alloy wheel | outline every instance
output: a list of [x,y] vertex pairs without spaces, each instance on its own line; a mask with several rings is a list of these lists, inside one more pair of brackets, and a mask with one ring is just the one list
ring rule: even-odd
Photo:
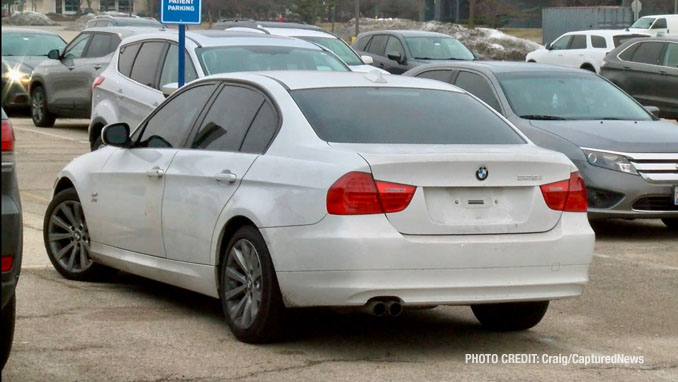
[[32,113],[33,119],[37,121],[41,121],[44,115],[44,110],[45,106],[44,97],[43,93],[40,91],[36,91],[32,96]]
[[65,270],[76,273],[85,271],[91,267],[93,263],[89,255],[90,243],[90,239],[83,211],[80,202],[72,200],[68,200],[57,205],[52,212],[48,225],[48,236],[49,246],[54,257]]
[[240,239],[232,246],[230,251],[226,260],[225,283],[224,298],[229,315],[234,325],[244,329],[250,327],[256,319],[261,305],[262,295],[262,270],[258,252],[252,243],[246,239]]

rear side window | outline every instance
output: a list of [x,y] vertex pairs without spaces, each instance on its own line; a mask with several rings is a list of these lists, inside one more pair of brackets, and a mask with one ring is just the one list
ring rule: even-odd
[[101,57],[105,56],[114,51],[120,41],[117,35],[105,33],[97,33],[93,35],[92,40],[87,51],[86,56],[90,58]]
[[364,51],[367,45],[370,40],[371,36],[366,36],[361,38],[360,38],[356,44],[356,49],[359,50]]
[[456,78],[455,85],[469,92],[482,100],[496,110],[501,113],[501,108],[489,82],[485,78],[480,75],[462,70]]
[[585,49],[587,48],[586,39],[586,35],[574,35],[572,41],[571,45],[569,49]]
[[665,44],[661,42],[644,42],[639,44],[639,47],[636,49],[631,58],[631,61],[641,63],[653,65],[658,65],[660,61],[660,55],[663,49]]
[[417,77],[431,79],[440,81],[450,83],[451,79],[451,75],[453,72],[449,70],[429,70],[431,71],[426,71],[417,75]]
[[279,121],[278,115],[274,107],[267,101],[262,104],[255,118],[251,125],[243,142],[240,151],[250,153],[263,153],[266,149],[275,135],[278,129]]
[[483,105],[467,94],[450,91],[426,89],[378,87],[374,88],[335,88],[296,90],[290,93],[320,139],[330,142],[348,143],[393,144],[522,144],[526,142],[509,125]]
[[664,60],[663,62],[663,66],[671,67],[674,68],[678,68],[678,43],[669,43],[665,52]]
[[384,56],[385,47],[387,42],[388,36],[384,35],[375,35],[370,42],[367,48],[367,51],[376,55]]
[[593,48],[607,48],[607,44],[605,38],[601,36],[591,35],[591,44]]
[[141,46],[141,43],[137,43],[121,47],[119,56],[118,65],[118,71],[123,75],[129,77],[131,72],[132,66],[138,52]]
[[156,87],[155,81],[159,64],[159,59],[162,55],[166,45],[164,42],[144,42],[135,60],[132,68],[130,77],[134,80],[149,87]]

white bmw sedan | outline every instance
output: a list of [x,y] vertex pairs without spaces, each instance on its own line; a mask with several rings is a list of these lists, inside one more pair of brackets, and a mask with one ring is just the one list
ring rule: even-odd
[[287,308],[316,306],[360,307],[376,315],[398,315],[403,308],[469,304],[482,324],[498,330],[524,330],[539,323],[550,300],[578,296],[586,285],[595,239],[587,219],[585,186],[575,167],[564,155],[538,148],[490,107],[462,90],[442,82],[373,73],[255,72],[216,75],[192,82],[172,95],[132,132],[125,123],[109,125],[101,132],[105,147],[72,160],[59,175],[44,221],[44,239],[49,258],[63,277],[91,281],[109,266],[221,299],[228,324],[237,338],[248,343],[275,340]]

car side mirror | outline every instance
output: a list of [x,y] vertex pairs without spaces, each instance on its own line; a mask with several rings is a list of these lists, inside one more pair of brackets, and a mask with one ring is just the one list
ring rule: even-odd
[[644,108],[654,116],[658,118],[659,118],[660,110],[658,107],[654,106],[644,106]]
[[161,90],[163,94],[166,98],[168,97],[178,90],[178,83],[174,82],[173,83],[169,83],[161,86]]
[[362,54],[361,59],[365,65],[370,65],[374,63],[374,61],[372,57],[367,55],[363,55]]
[[130,130],[129,125],[125,123],[114,123],[106,126],[102,129],[101,136],[102,140],[104,144],[116,147],[127,148],[131,147]]
[[552,46],[551,43],[547,43],[544,48],[547,50],[552,50]]
[[394,51],[387,53],[387,57],[390,59],[395,61],[401,64],[403,63],[403,59],[400,52]]
[[60,59],[60,53],[59,49],[53,49],[48,52],[47,56],[49,59],[53,59],[57,60]]

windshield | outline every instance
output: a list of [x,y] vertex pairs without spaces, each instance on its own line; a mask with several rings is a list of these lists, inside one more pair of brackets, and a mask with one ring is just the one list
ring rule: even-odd
[[406,37],[405,40],[409,48],[411,54],[415,59],[438,60],[474,60],[474,54],[467,48],[462,43],[455,39],[447,37],[428,37]]
[[59,36],[47,34],[27,33],[2,33],[2,56],[46,56],[50,50],[57,49],[62,49],[66,44]]
[[345,42],[337,38],[318,37],[300,36],[298,38],[319,44],[330,50],[334,53],[340,58],[348,65],[363,65],[363,62],[361,60],[350,47],[347,46]]
[[231,47],[221,47],[201,48],[195,49],[199,60],[207,75],[232,72],[279,70],[293,70],[350,71],[343,62],[331,54],[318,50],[290,47],[268,46],[233,46]]
[[384,87],[370,88],[352,88],[331,88],[296,90],[290,93],[321,140],[330,142],[347,143],[392,144],[521,144],[526,143],[513,129],[487,107],[465,93],[440,90]]
[[592,74],[565,73],[510,73],[498,74],[497,77],[514,113],[525,119],[562,120],[595,120],[602,119],[629,120],[651,120],[652,118],[643,108],[630,97],[606,81]]
[[631,27],[633,28],[646,29],[650,29],[651,26],[655,19],[656,18],[648,17],[642,17],[637,20]]

